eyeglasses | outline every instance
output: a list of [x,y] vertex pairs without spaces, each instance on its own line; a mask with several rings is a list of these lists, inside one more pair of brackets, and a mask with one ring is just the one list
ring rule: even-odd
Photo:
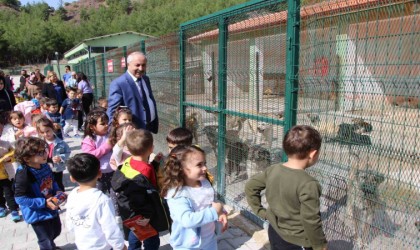
[[34,155],[36,156],[43,156],[49,153],[48,149],[43,150],[45,151],[38,152]]

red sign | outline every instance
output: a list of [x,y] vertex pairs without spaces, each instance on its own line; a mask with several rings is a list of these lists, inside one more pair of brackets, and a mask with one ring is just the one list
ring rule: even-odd
[[126,66],[126,61],[125,57],[122,57],[121,60],[121,68],[125,68]]
[[111,59],[109,60],[107,60],[107,65],[108,73],[113,73],[113,60]]

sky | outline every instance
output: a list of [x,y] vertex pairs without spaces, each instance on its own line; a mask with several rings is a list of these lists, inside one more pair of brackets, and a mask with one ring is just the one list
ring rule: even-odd
[[[35,3],[44,2],[48,4],[50,6],[55,8],[56,10],[59,6],[60,2],[60,0],[20,0],[22,6],[27,4],[28,3]],[[76,0],[63,0],[63,5],[66,2],[73,2]]]

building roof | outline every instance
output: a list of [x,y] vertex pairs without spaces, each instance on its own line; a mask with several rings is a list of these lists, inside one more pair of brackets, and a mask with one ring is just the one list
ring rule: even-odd
[[[376,4],[384,3],[385,4],[392,4],[387,0],[337,0],[333,1],[323,1],[323,2],[311,5],[303,6],[300,11],[301,19],[305,19],[315,15],[326,16],[345,12],[346,11],[353,11],[362,8],[367,8]],[[287,10],[279,12],[248,19],[234,24],[228,25],[228,32],[233,33],[244,32],[254,30],[261,28],[265,28],[271,25],[285,24],[287,21]],[[187,40],[190,42],[194,42],[209,39],[213,39],[218,36],[220,30],[215,29],[190,38]],[[403,2],[409,2],[406,0],[396,0],[391,3],[393,4]]]

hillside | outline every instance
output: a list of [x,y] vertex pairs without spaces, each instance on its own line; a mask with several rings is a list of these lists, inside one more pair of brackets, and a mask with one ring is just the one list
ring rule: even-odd
[[104,0],[80,0],[70,3],[65,3],[63,7],[67,12],[66,17],[67,15],[67,21],[80,22],[80,16],[81,10],[97,9],[101,6],[107,7],[106,1]]

